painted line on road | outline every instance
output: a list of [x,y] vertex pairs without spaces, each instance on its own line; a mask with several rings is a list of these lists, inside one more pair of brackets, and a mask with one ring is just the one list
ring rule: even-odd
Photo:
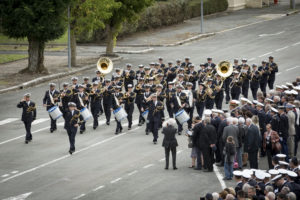
[[[51,161],[45,163],[37,166],[37,167],[32,168],[19,173],[7,178],[2,180],[0,183],[2,183],[6,182],[10,180],[18,177],[29,173],[45,167],[55,163],[57,162],[65,159],[71,157],[71,155],[67,155],[60,157]],[[93,144],[77,151],[74,153],[72,154],[74,155],[92,148],[107,142],[115,139],[119,137],[123,136],[127,134],[127,132],[124,132],[124,133],[117,135],[114,136],[101,141]],[[132,131],[139,129],[139,127],[137,127],[131,130]],[[47,126],[46,128],[48,128]]]
[[277,75],[280,75],[281,73],[282,72],[278,72]]
[[155,165],[153,164],[149,164],[147,165],[142,168],[146,169],[151,167]]
[[213,165],[213,169],[217,177],[217,178],[219,181],[223,190],[224,189],[226,188],[226,185],[223,179],[223,176],[220,172],[217,166],[215,165]]
[[267,53],[266,53],[262,55],[258,56],[260,57],[263,57],[267,55],[272,54],[274,52],[269,52]]
[[161,162],[165,161],[165,158],[163,158],[158,161]]
[[296,66],[288,69],[285,70],[288,71],[298,68],[300,66]]
[[110,182],[112,184],[119,182],[119,181],[123,179],[120,177],[119,178],[115,179]]
[[248,61],[252,61],[256,59],[255,57],[248,59]]
[[27,192],[29,193],[26,193],[16,196],[3,199],[4,200],[24,200],[33,193],[31,192]]
[[99,190],[104,188],[106,186],[102,185],[92,190],[94,192],[98,191]]
[[285,46],[285,47],[274,50],[277,52],[281,51],[290,47],[291,46]]
[[5,174],[0,177],[4,178],[10,176],[10,174]]
[[259,37],[272,36],[279,35],[285,32],[286,31],[282,31],[280,32],[269,34],[260,34]]
[[177,154],[179,154],[183,152],[183,150],[179,150],[178,152],[177,150]]
[[79,199],[85,196],[85,194],[80,194],[80,195],[73,198],[75,200]]
[[4,120],[2,120],[0,121],[0,125],[2,125],[13,122],[19,120],[19,118],[8,118]]
[[33,121],[32,125],[38,125],[36,124],[42,123],[49,120],[49,118],[42,118],[38,119],[34,121]]
[[15,170],[17,171],[13,171],[10,173],[15,174],[19,172],[20,171]]
[[300,42],[296,42],[298,43],[295,43],[291,46],[295,46],[300,44]]
[[137,173],[139,171],[135,170],[131,172],[126,175],[131,176]]

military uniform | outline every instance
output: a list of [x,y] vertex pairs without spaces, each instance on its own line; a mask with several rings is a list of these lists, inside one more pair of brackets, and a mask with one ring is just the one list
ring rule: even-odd
[[241,93],[241,85],[242,87],[241,76],[238,81],[237,79],[233,84],[232,88],[231,89],[231,96],[233,100],[238,100]]
[[[124,97],[123,93],[119,92],[115,92],[113,95],[115,96],[112,99],[112,106],[113,110],[115,110],[120,107],[123,102],[123,97]],[[117,134],[121,133],[123,129],[122,126],[121,122],[120,122],[115,118],[117,125],[115,134]]]
[[36,118],[36,110],[35,103],[32,101],[27,101],[29,102],[24,101],[22,101],[17,104],[17,106],[18,108],[22,108],[23,109],[22,113],[22,117],[21,119],[23,122],[25,126],[26,131],[25,142],[27,143],[32,140],[31,128],[31,124]]
[[[216,94],[215,85],[211,84],[212,85],[208,86],[209,88],[205,88],[205,89],[207,93],[206,101],[205,105],[206,109],[213,109],[215,98]],[[212,91],[212,93],[210,94],[208,94],[207,90],[210,88]]]
[[99,89],[92,89],[91,94],[90,92],[89,98],[91,106],[91,112],[93,116],[93,129],[96,129],[98,126],[98,120],[99,114],[101,107],[101,100],[103,96],[103,95]]
[[[88,93],[84,92],[80,93],[79,91],[78,93],[74,94],[74,99],[73,97],[74,103],[75,103],[78,110],[82,110],[83,108],[87,108],[88,103],[89,103],[88,97],[89,97]],[[84,121],[81,123],[80,130],[81,135],[86,129],[85,123]],[[81,87],[83,86],[78,86]]]
[[[216,108],[221,110],[222,108],[222,104],[224,97],[225,84],[222,84],[225,82],[221,80],[215,80],[214,83],[216,91],[215,99],[214,99],[216,107]],[[218,90],[217,92],[217,88],[220,88],[219,92]]]
[[[187,93],[185,93],[181,91],[182,92],[176,92],[175,96],[174,99],[175,97],[174,104],[174,114],[176,114],[179,110],[184,109],[186,108],[181,108],[181,105],[185,104],[188,105],[188,98],[186,94]],[[182,124],[180,124],[178,120],[176,120],[178,127],[178,133],[181,134],[183,130]]]
[[193,96],[196,102],[195,103],[197,112],[200,118],[201,116],[202,118],[203,112],[205,107],[206,97],[207,96],[204,89],[200,91],[199,90],[195,91]]
[[143,84],[137,84],[135,87],[134,91],[136,94],[135,102],[138,108],[139,112],[139,126],[140,126],[146,121],[142,115],[143,112],[142,111],[143,104],[144,94],[144,89],[142,85]]
[[124,86],[127,93],[128,89],[128,86],[129,84],[134,85],[133,82],[135,78],[135,72],[132,70],[128,70],[127,74],[126,71],[127,70],[123,71],[123,75],[122,75],[124,78]]
[[250,82],[250,86],[252,94],[254,100],[257,100],[257,92],[259,88],[259,86],[260,78],[261,78],[259,73],[260,72],[256,71],[254,73],[253,71],[252,77]]
[[160,124],[160,123],[162,120],[162,114],[164,107],[163,103],[157,100],[155,103],[152,99],[150,102],[149,100],[149,110],[148,117],[149,125],[149,129],[153,134],[153,142],[156,144],[158,137],[158,131]]
[[[132,116],[134,109],[134,102],[136,97],[136,93],[134,92],[126,92],[124,96],[123,101],[125,104],[125,110],[127,114],[128,124],[128,128],[130,131],[132,124]],[[133,87],[129,85],[128,87]]]
[[170,118],[173,118],[174,116],[174,98],[176,91],[174,88],[170,89],[168,89],[170,88],[166,89],[166,103],[167,111],[169,115]]
[[103,92],[103,106],[106,118],[106,124],[109,125],[110,123],[111,113],[112,101],[112,97],[113,87],[111,85],[106,87],[105,84],[103,87],[105,88]]
[[[70,146],[69,152],[71,155],[74,151],[75,153],[75,138],[78,128],[77,126],[76,128],[76,124],[80,125],[80,112],[77,110],[69,111],[71,110],[67,111],[65,119],[66,129],[68,134]],[[75,105],[76,104],[72,105],[75,106]]]
[[242,73],[241,75],[242,83],[242,93],[243,97],[248,98],[248,92],[250,84],[251,75],[249,69],[246,73]]
[[[50,91],[52,90],[47,90],[45,93],[43,100],[43,104],[46,105],[46,109],[47,111],[53,107],[56,106],[59,101],[59,97],[60,95],[59,91],[58,91],[54,89],[54,90]],[[50,131],[51,133],[56,130],[57,130],[56,120],[51,118],[50,116],[51,122]]]
[[[278,71],[278,65],[275,63],[271,61],[272,62],[267,63],[267,65],[269,68],[269,72],[268,83],[269,89],[273,89],[274,84],[275,80],[275,75]],[[274,58],[270,56],[269,58],[273,58],[272,59]]]

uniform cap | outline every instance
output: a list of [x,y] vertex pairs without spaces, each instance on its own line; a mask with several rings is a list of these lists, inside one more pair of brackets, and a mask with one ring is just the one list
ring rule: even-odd
[[266,98],[266,101],[273,102],[274,102],[272,99],[268,98]]
[[105,82],[111,82],[111,80],[109,79],[105,79]]
[[288,173],[288,170],[284,169],[278,169],[278,170],[280,174],[284,174],[284,175]]
[[271,111],[277,113],[278,113],[278,110],[273,107],[271,107]]
[[233,171],[233,175],[236,176],[241,177],[242,175],[242,171],[236,170],[237,171]]
[[204,115],[208,115],[208,116],[212,114],[212,110],[207,109],[205,110],[204,111]]
[[280,174],[276,176],[272,179],[272,181],[276,181],[282,178],[282,175]]
[[85,77],[82,79],[86,80],[89,80],[89,77]]
[[128,88],[132,88],[134,86],[132,84],[128,84],[127,86]]
[[157,84],[156,87],[163,88],[163,85],[161,84]]
[[51,87],[55,87],[57,85],[54,83],[49,83],[50,88]]
[[[286,158],[286,155],[284,154],[276,154],[276,157],[281,158]],[[281,107],[281,106],[280,105],[280,107]],[[283,107],[284,109],[284,106]]]
[[279,161],[279,165],[289,166],[288,165],[290,164],[284,161]]
[[279,171],[275,169],[270,169],[268,172],[269,174],[274,175],[278,175],[279,173]]
[[64,81],[63,86],[68,86],[70,84],[66,82],[65,83]]
[[71,81],[72,79],[72,81],[77,80],[78,80],[78,77],[72,77]]
[[98,85],[98,81],[94,81],[93,84],[94,85]]
[[298,177],[298,176],[294,171],[290,171],[290,169],[287,174],[289,175],[287,176],[294,178]]
[[25,95],[24,93],[24,97],[31,97],[31,93],[26,93]]
[[259,102],[257,102],[257,106],[259,106],[263,107],[265,105]]
[[265,178],[265,173],[263,171],[259,170],[258,169],[255,173],[256,178],[260,180],[264,180]]
[[69,102],[68,105],[70,107],[76,107],[76,104],[73,102]]
[[143,68],[144,66],[145,65],[141,64],[137,66],[140,68]]

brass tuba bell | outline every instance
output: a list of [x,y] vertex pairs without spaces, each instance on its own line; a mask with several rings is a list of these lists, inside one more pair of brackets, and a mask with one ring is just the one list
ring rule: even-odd
[[111,72],[113,68],[113,63],[109,58],[105,57],[101,57],[97,62],[97,69],[103,74],[107,74]]
[[216,70],[219,75],[223,78],[226,78],[230,76],[233,72],[233,68],[231,64],[229,63],[231,62],[225,61],[221,61],[218,65]]

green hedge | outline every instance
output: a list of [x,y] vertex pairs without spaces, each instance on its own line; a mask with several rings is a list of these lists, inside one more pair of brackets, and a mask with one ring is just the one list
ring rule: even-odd
[[[154,5],[146,9],[140,16],[139,20],[132,24],[124,23],[122,30],[119,35],[119,37],[125,36],[132,33],[158,28],[163,26],[167,26],[180,23],[187,19],[200,16],[201,14],[200,6],[201,4],[201,0],[167,0],[163,1],[158,1],[154,3]],[[227,0],[204,0],[204,15],[213,14],[211,13],[221,12],[226,10],[228,6]],[[103,29],[95,31],[93,35],[84,34],[79,37],[79,42],[101,42],[106,38],[106,34]]]

